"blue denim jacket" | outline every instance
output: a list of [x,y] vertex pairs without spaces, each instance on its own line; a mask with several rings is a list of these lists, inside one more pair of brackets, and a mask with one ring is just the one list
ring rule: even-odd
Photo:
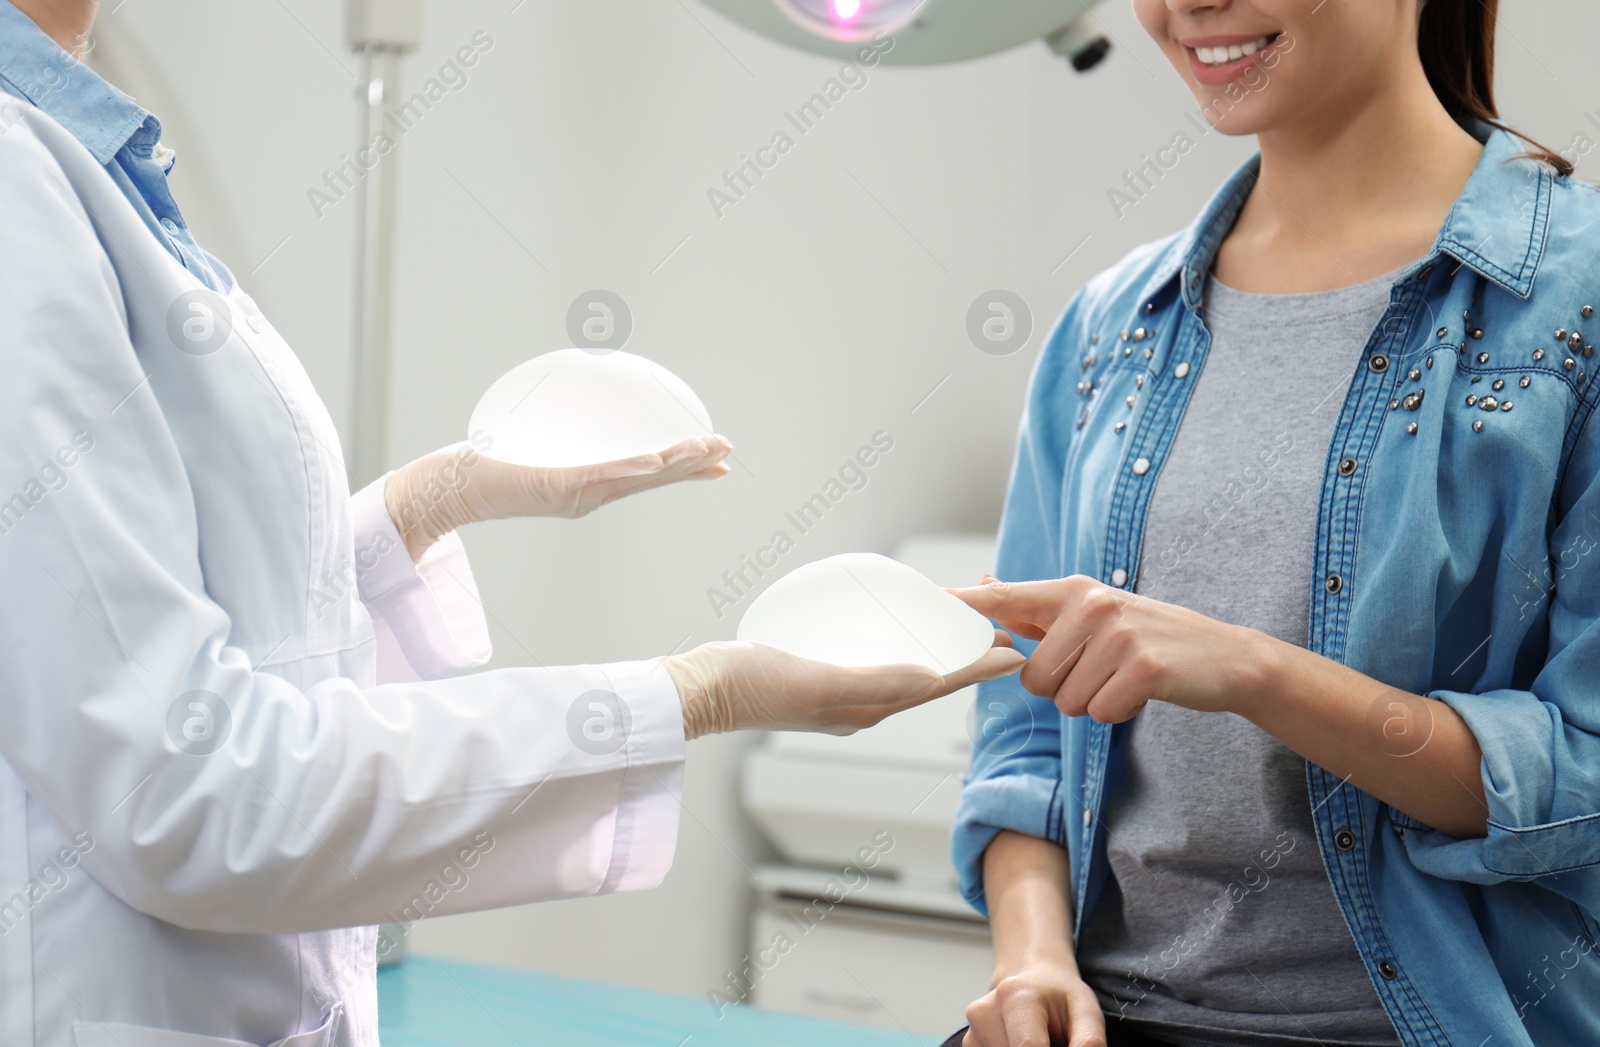
[[[1335,893],[1378,994],[1407,1046],[1600,1045],[1600,429],[1600,357],[1600,191],[1519,156],[1525,147],[1510,134],[1473,123],[1486,149],[1430,251],[1395,280],[1388,309],[1351,372],[1323,470],[1310,601],[1309,648],[1390,685],[1444,701],[1465,719],[1483,747],[1481,771],[1490,809],[1488,837],[1462,840],[1421,823],[1312,764],[1307,769],[1315,833]],[[1217,249],[1256,180],[1257,156],[1231,177],[1188,230],[1137,250],[1090,282],[1069,303],[1036,364],[1001,530],[998,576],[1014,581],[1084,574],[1125,589],[1136,579],[1146,510],[1210,344],[1200,294]],[[1053,840],[1069,850],[1076,937],[1108,874],[1098,816],[1114,773],[1119,727],[1063,716],[1008,677],[981,689],[982,724],[952,846],[966,899],[984,911],[980,856],[1001,828]],[[1426,744],[1427,726],[1402,707],[1374,709],[1373,734],[1387,745]],[[1274,396],[1269,370],[1237,396]]]

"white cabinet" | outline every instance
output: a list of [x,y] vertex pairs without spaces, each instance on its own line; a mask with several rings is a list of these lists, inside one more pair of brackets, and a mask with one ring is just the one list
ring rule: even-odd
[[964,1008],[988,990],[991,962],[988,928],[982,923],[923,915],[906,916],[840,905],[819,920],[804,913],[810,899],[762,898],[752,924],[752,959],[765,949],[772,964],[768,969],[755,968],[751,1002],[768,1008],[943,1037],[965,1024]]

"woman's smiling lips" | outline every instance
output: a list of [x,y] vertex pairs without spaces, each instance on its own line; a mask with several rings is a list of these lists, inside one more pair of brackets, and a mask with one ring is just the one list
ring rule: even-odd
[[1208,86],[1220,86],[1235,80],[1248,69],[1262,61],[1264,55],[1270,52],[1281,38],[1281,33],[1271,32],[1252,35],[1239,34],[1184,38],[1178,41],[1184,48],[1197,81]]

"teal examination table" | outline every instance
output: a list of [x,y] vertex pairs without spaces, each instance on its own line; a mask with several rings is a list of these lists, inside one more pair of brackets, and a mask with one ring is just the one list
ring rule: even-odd
[[745,1005],[727,1007],[721,1017],[707,997],[687,997],[428,956],[413,956],[378,972],[382,1047],[821,1047],[938,1047],[944,1037],[859,1026],[762,1010]]

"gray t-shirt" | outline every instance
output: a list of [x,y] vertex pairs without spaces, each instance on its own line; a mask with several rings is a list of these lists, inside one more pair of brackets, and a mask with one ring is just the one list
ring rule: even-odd
[[[1079,965],[1112,1021],[1121,1016],[1182,1047],[1309,1044],[1394,1045],[1398,1042],[1342,917],[1315,842],[1303,758],[1235,714],[1200,713],[1154,701],[1128,724],[1103,816],[1111,877],[1085,925],[1078,952]],[[1209,280],[1205,304],[1212,345],[1151,500],[1135,592],[1304,646],[1308,637],[1317,505],[1326,456],[1347,383],[1387,302],[1397,272],[1331,292],[1283,295],[1246,293]]]

